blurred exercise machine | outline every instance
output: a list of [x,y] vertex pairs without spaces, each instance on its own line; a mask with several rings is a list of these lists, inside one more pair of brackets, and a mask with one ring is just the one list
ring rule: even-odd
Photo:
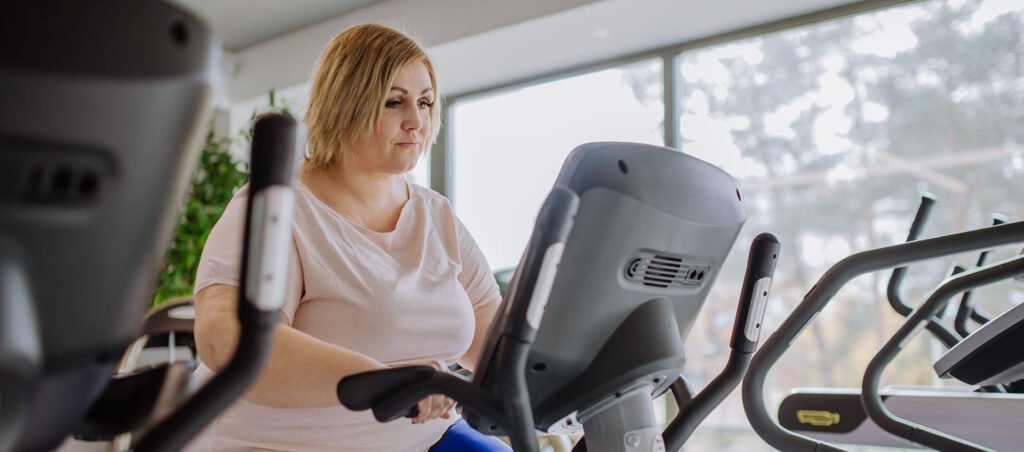
[[290,170],[295,143],[295,122],[285,115],[262,116],[254,128],[250,205],[239,308],[243,338],[230,365],[194,397],[173,393],[183,377],[180,365],[166,364],[111,378],[126,350],[139,334],[150,296],[209,117],[216,44],[207,27],[186,11],[164,2],[124,0],[90,1],[6,1],[0,4],[0,196],[0,450],[52,450],[71,432],[105,434],[134,427],[158,409],[162,414],[139,444],[139,450],[179,450],[204,424],[237,397],[255,376],[264,359],[283,294],[279,283],[264,276],[280,274],[290,237]]

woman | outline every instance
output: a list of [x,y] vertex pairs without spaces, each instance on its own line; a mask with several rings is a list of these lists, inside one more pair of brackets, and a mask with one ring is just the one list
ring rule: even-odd
[[[308,156],[297,171],[294,238],[288,292],[271,354],[259,378],[243,398],[218,418],[190,447],[199,450],[252,449],[296,450],[415,451],[456,447],[462,450],[502,450],[496,439],[478,434],[452,415],[452,400],[435,395],[418,402],[419,416],[380,424],[367,412],[351,412],[340,406],[334,390],[340,377],[390,366],[430,363],[443,370],[455,362],[473,370],[501,296],[482,253],[442,196],[406,182],[402,174],[411,170],[438,135],[440,112],[438,87],[431,62],[421,48],[402,33],[377,25],[358,25],[336,36],[325,48],[313,78],[306,123],[308,130]],[[196,277],[196,343],[204,365],[196,372],[209,376],[227,364],[237,342],[238,328],[235,310],[247,187],[241,188],[209,236]]]

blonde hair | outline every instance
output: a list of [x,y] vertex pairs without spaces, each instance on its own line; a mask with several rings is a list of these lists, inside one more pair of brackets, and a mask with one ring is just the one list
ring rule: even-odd
[[[351,27],[334,37],[323,50],[312,79],[309,103],[305,116],[308,138],[307,159],[315,168],[326,169],[343,160],[353,142],[371,136],[376,127],[391,87],[401,68],[410,63],[422,62],[427,69],[436,99],[440,98],[435,72],[429,58],[421,47],[405,34],[390,28],[374,24],[363,24]],[[435,101],[430,108],[431,126],[429,146],[435,142],[440,128],[440,101]]]

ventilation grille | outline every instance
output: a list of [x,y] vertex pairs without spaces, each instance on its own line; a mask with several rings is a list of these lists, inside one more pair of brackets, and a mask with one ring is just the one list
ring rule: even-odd
[[665,288],[678,288],[696,286],[701,286],[706,278],[710,276],[711,266],[705,262],[699,262],[670,254],[644,251],[636,253],[628,262],[625,268],[625,276],[627,280],[650,287]]
[[104,191],[110,181],[111,171],[108,161],[102,153],[86,149],[0,141],[0,203],[13,203],[26,205],[61,206],[88,205],[94,203]]
[[30,167],[23,183],[21,196],[23,201],[31,203],[88,203],[94,201],[100,190],[101,174],[98,170],[87,165],[55,164],[47,162],[34,164]]

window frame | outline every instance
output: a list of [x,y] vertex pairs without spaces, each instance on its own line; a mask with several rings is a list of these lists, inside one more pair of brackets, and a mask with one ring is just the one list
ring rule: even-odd
[[670,118],[678,118],[680,113],[677,56],[684,52],[750,38],[762,35],[906,4],[922,2],[927,0],[863,0],[796,16],[755,25],[635,53],[618,58],[608,59],[550,72],[476,90],[445,96],[443,103],[445,107],[442,112],[442,126],[437,141],[433,147],[430,162],[430,187],[450,200],[454,204],[458,202],[453,196],[453,171],[450,133],[453,128],[451,107],[463,100],[496,94],[503,91],[550,82],[655,58],[662,58],[662,73],[664,116],[664,142],[667,147],[678,149],[681,141],[678,121]]

